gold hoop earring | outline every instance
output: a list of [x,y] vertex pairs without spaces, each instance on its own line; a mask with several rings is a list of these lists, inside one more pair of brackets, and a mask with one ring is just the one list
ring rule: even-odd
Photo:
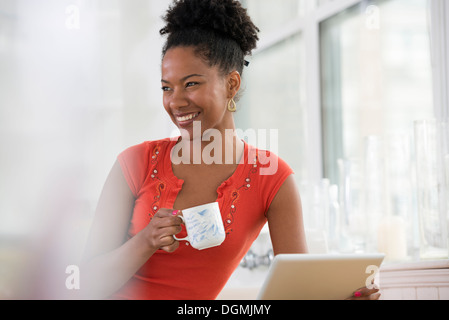
[[228,111],[233,113],[237,111],[237,107],[235,102],[233,98],[229,101],[228,106]]

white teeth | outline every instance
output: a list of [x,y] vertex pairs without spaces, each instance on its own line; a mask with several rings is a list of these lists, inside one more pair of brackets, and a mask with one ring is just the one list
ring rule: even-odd
[[178,122],[182,122],[189,121],[199,116],[199,113],[195,113],[197,114],[192,114],[185,116],[181,117],[177,117]]

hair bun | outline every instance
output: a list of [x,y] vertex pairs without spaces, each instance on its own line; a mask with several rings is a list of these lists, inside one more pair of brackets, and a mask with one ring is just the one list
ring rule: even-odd
[[245,55],[250,55],[253,49],[255,49],[259,39],[257,34],[259,30],[253,23],[247,13],[246,9],[242,7],[239,1],[235,0],[175,0],[163,20],[168,24],[160,31],[161,35],[170,34],[180,31],[199,29],[207,30],[235,40],[242,50]]

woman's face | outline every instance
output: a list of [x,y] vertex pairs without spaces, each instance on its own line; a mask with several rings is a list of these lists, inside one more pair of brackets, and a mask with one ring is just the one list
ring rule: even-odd
[[[240,85],[240,77],[237,72],[233,72],[229,75],[223,76],[217,67],[211,67],[202,59],[195,55],[194,48],[190,47],[176,47],[167,51],[162,62],[162,77],[163,101],[164,107],[174,123],[178,128],[186,130],[193,139],[193,122],[201,123],[201,136],[207,129],[219,129],[222,133],[226,129],[234,129],[234,121],[232,113],[228,111],[227,106],[230,99],[234,97],[238,90]],[[238,74],[238,85],[235,83]]]

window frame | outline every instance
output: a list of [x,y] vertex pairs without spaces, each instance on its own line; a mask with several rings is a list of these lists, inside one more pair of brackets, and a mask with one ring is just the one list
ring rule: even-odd
[[433,83],[435,115],[438,120],[442,120],[449,119],[449,36],[449,3],[445,0],[428,0],[429,8],[430,24],[431,53],[432,57],[433,77],[434,83]]

